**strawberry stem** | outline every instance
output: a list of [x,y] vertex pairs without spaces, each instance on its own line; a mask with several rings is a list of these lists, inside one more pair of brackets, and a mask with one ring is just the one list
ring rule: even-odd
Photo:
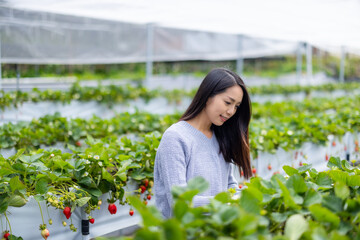
[[10,223],[8,218],[6,214],[6,211],[4,214],[7,221],[9,225],[10,233],[12,236],[12,231]]
[[40,203],[39,202],[38,200],[37,202],[39,206],[42,219],[43,224],[45,224],[44,221],[43,215]]

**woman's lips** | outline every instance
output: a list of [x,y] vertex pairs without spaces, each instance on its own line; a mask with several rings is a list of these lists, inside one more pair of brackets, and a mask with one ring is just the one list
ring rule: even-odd
[[229,119],[225,117],[224,118],[221,114],[220,117],[221,121],[225,122],[225,121]]

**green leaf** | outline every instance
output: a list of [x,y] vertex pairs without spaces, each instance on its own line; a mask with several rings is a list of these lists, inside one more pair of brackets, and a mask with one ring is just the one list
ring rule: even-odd
[[120,180],[124,182],[127,181],[127,174],[124,172],[123,172],[119,174],[118,173],[116,174],[120,179]]
[[137,171],[136,171],[131,174],[131,178],[135,180],[141,180],[145,178],[146,176],[143,172]]
[[40,202],[45,200],[44,196],[42,195],[35,195],[34,198],[36,201]]
[[335,227],[337,227],[340,223],[340,218],[335,214],[328,209],[324,207],[323,207],[319,204],[314,204],[309,207],[309,209],[311,213],[317,221],[325,223],[330,223]]
[[306,207],[307,207],[314,204],[321,203],[322,199],[321,194],[316,191],[313,189],[309,189],[309,190],[306,195],[304,199],[304,201],[303,205]]
[[25,205],[27,201],[25,199],[18,195],[11,195],[9,199],[8,205],[14,207],[21,207]]
[[6,194],[1,194],[0,197],[0,214],[1,214],[5,213],[8,207],[9,199],[8,194],[4,193]]
[[295,174],[298,174],[299,172],[298,170],[292,167],[286,165],[282,167],[284,168],[283,169],[287,175],[291,176]]
[[82,197],[84,198],[76,199],[75,202],[78,207],[81,207],[85,205],[91,198],[89,197]]
[[244,189],[241,193],[240,201],[239,205],[248,212],[258,214],[260,213],[260,203],[258,199],[247,189]]
[[351,175],[347,177],[347,185],[350,186],[360,186],[360,176],[358,175]]
[[195,196],[199,193],[199,190],[197,189],[193,189],[195,190],[190,190],[186,191],[179,196],[179,198],[189,201],[193,201],[192,200],[194,197]]
[[48,183],[46,179],[45,178],[41,178],[43,179],[38,180],[35,186],[35,192],[39,194],[45,194],[48,190]]
[[45,154],[41,153],[40,154],[36,154],[31,156],[30,158],[30,162],[32,163],[35,162]]
[[299,174],[305,173],[306,172],[310,170],[312,166],[311,164],[307,164],[305,165],[304,163],[304,165],[298,168]]
[[335,195],[340,198],[344,200],[345,199],[349,197],[350,193],[350,191],[348,187],[345,183],[341,182],[336,182],[335,185],[334,189],[335,191]]
[[193,190],[198,189],[200,193],[206,191],[208,189],[209,185],[209,183],[202,177],[198,176],[189,180],[187,184],[188,189]]
[[182,218],[188,210],[189,208],[187,203],[183,200],[180,199],[176,201],[174,205],[173,212],[174,212],[174,216],[179,220],[183,219]]
[[316,184],[320,186],[330,186],[332,183],[332,181],[330,177],[327,173],[323,172],[320,172],[317,177],[316,180]]
[[11,177],[10,183],[9,181],[10,187],[12,192],[16,192],[14,191],[24,189],[27,187],[20,181],[19,176],[17,176],[12,178]]
[[339,157],[330,157],[329,161],[327,165],[331,170],[333,166],[334,167],[335,167],[339,169],[342,169],[341,162]]
[[271,218],[276,222],[281,223],[285,221],[287,219],[288,215],[285,213],[276,212],[272,212],[271,214]]
[[295,202],[286,186],[278,179],[276,179],[279,185],[282,192],[282,195],[284,199],[285,207],[289,207],[295,209],[300,209],[301,207],[295,203]]
[[114,177],[104,168],[102,168],[102,178],[106,180],[111,183],[114,182]]
[[293,188],[296,193],[303,193],[307,191],[307,186],[304,180],[300,175],[295,174],[291,176],[290,177],[287,182],[286,185],[288,188]]
[[181,240],[186,239],[184,230],[182,228],[179,222],[175,219],[169,219],[162,224],[164,231],[165,239],[177,240]]
[[93,189],[87,189],[88,192],[92,195],[99,198],[102,194],[102,193],[99,189],[95,188],[91,188]]
[[229,192],[222,192],[218,194],[213,198],[216,200],[221,202],[222,203],[228,203],[230,201],[231,197]]
[[300,238],[304,232],[306,232],[309,228],[309,224],[301,214],[294,214],[296,215],[292,215],[286,222],[285,229],[285,236],[286,236],[291,240],[296,240]]
[[329,170],[329,175],[332,179],[333,181],[338,182],[342,182],[346,184],[347,183],[348,173],[345,172],[340,170],[331,170],[330,172]]

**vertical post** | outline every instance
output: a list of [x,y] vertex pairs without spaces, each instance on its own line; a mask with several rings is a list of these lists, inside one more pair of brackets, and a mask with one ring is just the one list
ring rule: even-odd
[[2,62],[1,47],[1,33],[0,35],[0,90],[2,90]]
[[306,47],[306,51],[307,67],[307,77],[309,82],[311,83],[312,77],[312,48],[311,44],[307,43]]
[[344,46],[342,46],[341,49],[341,57],[340,68],[339,77],[339,81],[343,83],[344,81],[344,75],[345,65],[345,61],[346,51]]
[[297,52],[297,63],[296,67],[297,71],[297,82],[300,83],[300,81],[302,73],[302,57],[303,43],[301,42],[298,43]]
[[81,226],[82,240],[89,240],[90,238],[90,229],[88,217],[89,217],[87,213],[85,211],[85,207],[82,207],[80,211],[81,211]]
[[153,66],[153,49],[154,45],[153,32],[154,25],[153,23],[149,23],[148,25],[147,23],[147,48],[146,67],[146,86],[149,86],[150,80],[152,78]]
[[16,85],[16,90],[19,91],[20,90],[19,87],[20,71],[20,69],[19,64],[16,64],[16,78],[17,76]]
[[237,37],[238,41],[237,52],[236,71],[238,74],[238,75],[242,76],[243,72],[244,63],[243,54],[243,35],[239,34]]

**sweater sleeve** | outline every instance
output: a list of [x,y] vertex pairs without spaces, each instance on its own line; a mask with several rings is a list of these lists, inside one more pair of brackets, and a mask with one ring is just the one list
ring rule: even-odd
[[240,191],[239,185],[234,175],[234,171],[235,167],[234,164],[230,163],[229,175],[228,180],[228,189],[233,188],[238,192]]
[[[172,186],[187,186],[187,180],[186,176],[187,170],[187,158],[190,153],[190,149],[185,142],[178,133],[174,132],[167,132],[163,136],[161,143],[157,151],[156,158],[155,162],[158,166],[159,175],[161,176],[164,187],[163,191],[166,195],[169,206],[173,206],[173,201],[171,191]],[[195,196],[193,199],[193,203],[195,207],[207,204],[210,202],[211,196]]]

